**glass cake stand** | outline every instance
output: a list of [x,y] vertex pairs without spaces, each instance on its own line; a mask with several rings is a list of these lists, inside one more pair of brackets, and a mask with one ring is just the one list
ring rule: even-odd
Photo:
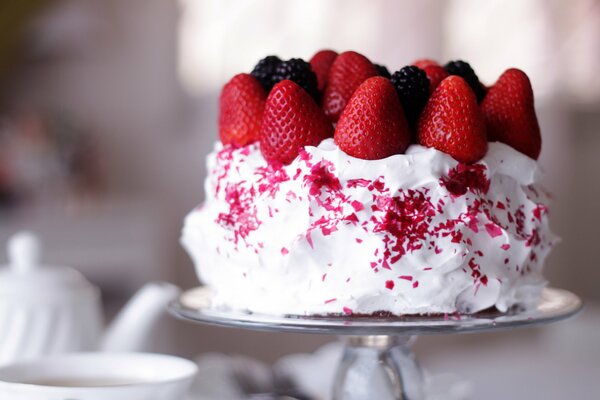
[[531,310],[514,310],[508,313],[485,312],[474,315],[414,316],[385,318],[367,317],[312,317],[267,315],[216,308],[211,305],[211,293],[207,288],[201,287],[183,293],[179,299],[170,304],[169,309],[172,314],[179,318],[199,323],[238,328],[268,331],[325,334],[335,335],[345,343],[344,353],[337,371],[332,391],[332,400],[365,400],[369,399],[388,400],[424,400],[423,374],[410,348],[416,337],[422,335],[479,332],[502,330],[546,324],[573,316],[582,308],[582,302],[578,296],[565,290],[550,288],[544,290],[538,306]]

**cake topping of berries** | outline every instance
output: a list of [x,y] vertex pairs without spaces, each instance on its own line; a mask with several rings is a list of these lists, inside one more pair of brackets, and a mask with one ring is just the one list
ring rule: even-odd
[[534,98],[530,80],[524,72],[515,68],[506,70],[490,89],[481,105],[481,109],[484,117],[489,141],[499,141],[509,145],[519,151],[534,159],[538,159],[541,149],[541,139],[540,130],[534,107]]
[[391,79],[391,75],[387,67],[383,65],[379,64],[374,64],[375,67],[378,73],[378,76],[381,76],[388,79]]
[[278,56],[270,55],[260,60],[255,66],[251,73],[261,84],[267,93],[271,90],[274,84],[273,80],[273,76],[277,67],[282,61]]
[[363,159],[379,159],[404,152],[410,141],[409,129],[405,119],[401,104],[393,86],[388,79],[381,77],[372,77],[363,82],[352,96],[337,124],[334,137],[336,142],[343,151],[352,156]]
[[[242,146],[260,140],[262,152],[268,161],[287,164],[297,156],[301,147],[308,145],[318,145],[323,138],[331,137],[336,123],[335,138],[340,148],[356,158],[376,159],[403,152],[410,143],[418,143],[447,153],[462,163],[471,164],[481,159],[487,151],[487,141],[500,141],[537,160],[541,149],[540,129],[535,112],[531,84],[526,74],[517,69],[508,69],[490,89],[481,84],[472,67],[463,60],[450,61],[443,66],[433,59],[419,59],[391,74],[385,66],[372,63],[368,58],[354,51],[339,53],[325,48],[314,54],[309,63],[297,57],[284,61],[273,55],[261,59],[250,74],[238,74],[225,85],[220,97],[219,136],[224,145]],[[389,96],[390,87],[395,96]],[[277,93],[273,94],[274,87],[278,87]]]
[[316,146],[324,139],[333,136],[333,127],[322,111],[309,94],[297,84],[290,80],[283,80],[275,85],[271,91],[266,101],[260,136],[260,149],[266,160],[272,163],[290,164],[299,153],[304,146]]
[[334,61],[329,71],[328,82],[323,97],[322,106],[325,113],[334,123],[338,120],[351,96],[358,87],[368,78],[378,75],[377,70],[373,64],[365,56],[353,51],[347,51],[339,55]]
[[446,71],[451,75],[456,75],[462,77],[469,85],[475,94],[477,99],[478,103],[482,101],[486,94],[485,89],[481,83],[480,83],[479,79],[472,68],[469,63],[461,60],[457,60],[448,62],[445,66]]
[[323,91],[327,83],[328,74],[330,68],[338,54],[332,50],[320,50],[309,61],[311,66],[317,77],[318,87],[319,91]]
[[304,89],[317,103],[320,99],[320,95],[317,83],[317,76],[313,71],[310,64],[299,58],[293,58],[289,60],[281,62],[276,68],[273,77],[273,85],[283,80],[290,80],[294,82]]
[[250,75],[242,73],[235,76],[223,87],[220,98],[219,125],[219,134],[221,141],[224,145],[231,144],[238,146],[242,146],[257,141],[259,137],[262,117],[267,94],[257,79]]
[[429,89],[430,83],[425,72],[420,68],[413,66],[406,66],[392,74],[391,81],[398,95],[408,121],[411,125],[415,123],[419,116],[429,97]]
[[418,121],[418,140],[421,145],[435,148],[450,155],[460,162],[470,164],[478,161],[487,153],[487,143],[484,120],[475,96],[472,90],[463,78],[456,76],[450,76],[441,82],[428,101]]

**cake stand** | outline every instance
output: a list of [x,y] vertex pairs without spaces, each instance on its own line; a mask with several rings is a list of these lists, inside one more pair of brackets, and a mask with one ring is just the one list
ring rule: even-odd
[[201,287],[184,292],[180,298],[169,306],[170,312],[179,318],[200,323],[228,327],[268,331],[325,334],[336,335],[345,345],[343,356],[337,371],[332,390],[332,400],[365,400],[369,399],[388,400],[423,400],[424,396],[423,374],[410,348],[416,337],[422,335],[479,332],[502,330],[546,324],[570,317],[581,309],[583,302],[574,294],[561,289],[545,288],[537,308],[529,310],[514,310],[508,313],[486,312],[475,315],[414,316],[387,318],[363,317],[308,317],[274,316],[215,308],[211,304],[211,293],[207,288]]

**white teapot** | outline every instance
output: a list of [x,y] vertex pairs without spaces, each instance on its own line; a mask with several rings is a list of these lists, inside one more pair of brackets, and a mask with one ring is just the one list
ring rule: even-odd
[[78,271],[67,267],[43,266],[39,264],[40,245],[38,239],[29,232],[21,232],[12,237],[8,244],[9,266],[0,268],[0,365],[36,358],[44,355],[80,351],[100,350],[105,351],[139,351],[152,327],[162,313],[166,305],[180,293],[176,286],[166,283],[151,283],[141,288],[115,319],[107,331],[103,334],[103,320],[99,289],[86,280]]

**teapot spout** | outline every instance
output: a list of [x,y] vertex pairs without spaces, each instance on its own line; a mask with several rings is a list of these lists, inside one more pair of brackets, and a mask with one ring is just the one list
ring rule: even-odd
[[180,294],[180,290],[177,286],[164,282],[154,282],[147,284],[141,288],[125,306],[115,318],[107,330],[100,346],[102,351],[141,351],[147,340],[148,334],[154,330],[152,328],[164,312],[169,302],[173,300]]

